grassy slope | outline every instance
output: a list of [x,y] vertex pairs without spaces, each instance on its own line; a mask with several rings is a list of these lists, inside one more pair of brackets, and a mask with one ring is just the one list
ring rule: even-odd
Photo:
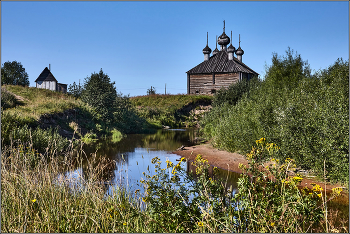
[[6,89],[16,95],[23,97],[24,99],[16,108],[12,108],[5,111],[12,113],[16,113],[23,117],[30,118],[34,120],[39,120],[40,116],[44,114],[50,114],[59,113],[69,109],[77,108],[78,107],[83,108],[81,107],[87,108],[82,102],[69,95],[44,89],[39,89],[31,87],[25,87],[19,86],[7,85]]
[[191,121],[189,117],[190,113],[190,110],[195,108],[199,105],[207,105],[211,104],[212,96],[202,95],[149,95],[147,96],[142,96],[132,97],[131,101],[135,107],[136,106],[140,115],[145,118],[150,122],[154,124],[159,126],[164,125],[168,125],[172,127],[182,127],[189,124],[184,123]]
[[172,108],[179,109],[188,104],[203,100],[209,101],[213,100],[211,96],[203,95],[149,95],[147,96],[142,96],[132,97],[131,99],[134,105],[137,106],[141,106],[156,107],[164,110]]
[[[58,134],[66,138],[72,138],[75,130],[78,132],[73,137],[78,138],[83,137],[87,132],[92,130],[95,128],[95,124],[92,120],[91,108],[78,99],[76,99],[70,95],[44,89],[40,89],[29,87],[7,85],[1,88],[3,88],[17,96],[17,104],[16,106],[2,111],[2,123],[1,127],[3,144],[6,145],[10,143],[12,136],[16,135],[22,140],[27,139],[25,136],[28,130],[27,126],[33,129],[43,129],[59,127]],[[22,133],[17,132],[22,131]]]

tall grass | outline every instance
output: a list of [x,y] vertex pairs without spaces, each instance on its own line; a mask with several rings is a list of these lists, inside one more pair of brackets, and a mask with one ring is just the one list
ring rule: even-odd
[[[156,164],[156,174],[145,176],[146,193],[142,194],[137,190],[132,192],[127,188],[115,186],[113,192],[106,196],[106,190],[114,174],[115,162],[103,158],[99,158],[94,154],[88,158],[83,151],[78,151],[73,158],[71,154],[65,154],[60,157],[52,154],[48,157],[38,153],[32,147],[23,145],[6,147],[1,154],[1,232],[105,232],[221,232],[289,232],[324,231],[322,222],[324,202],[319,198],[320,189],[316,184],[311,192],[301,194],[295,185],[303,178],[297,177],[290,178],[286,174],[291,167],[285,164],[277,164],[269,171],[274,174],[276,181],[259,169],[259,164],[252,161],[251,167],[245,169],[256,176],[251,179],[246,173],[240,180],[239,192],[234,196],[224,181],[209,176],[207,161],[198,156],[193,164],[196,166],[195,179],[187,175],[185,169],[180,166],[182,161],[175,165],[168,161],[166,168],[161,168],[159,159],[155,158],[151,161]],[[264,150],[260,140],[258,146],[247,156],[252,160],[259,159]],[[331,227],[330,231],[347,231],[346,226]],[[182,172],[186,176],[187,186],[178,177]],[[33,156],[37,160],[35,166],[31,165]],[[335,190],[334,195],[340,194],[341,190]],[[321,206],[317,207],[317,201],[321,202]]]

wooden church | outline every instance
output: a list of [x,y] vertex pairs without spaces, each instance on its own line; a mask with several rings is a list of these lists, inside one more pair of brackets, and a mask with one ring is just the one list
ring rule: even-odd
[[[211,55],[212,50],[208,46],[208,32],[207,35],[207,44],[203,51],[204,57],[204,61],[186,72],[187,74],[187,94],[213,94],[218,90],[222,88],[227,88],[232,84],[244,79],[250,79],[254,76],[260,75],[254,71],[242,62],[242,56],[244,52],[240,46],[240,35],[239,38],[239,46],[236,50],[232,43],[232,30],[231,33],[231,40],[225,33],[225,20],[224,22],[223,33],[216,39],[216,48]],[[220,46],[220,52],[217,48],[218,43]],[[231,45],[227,48],[228,43]],[[234,56],[235,53],[237,57]]]

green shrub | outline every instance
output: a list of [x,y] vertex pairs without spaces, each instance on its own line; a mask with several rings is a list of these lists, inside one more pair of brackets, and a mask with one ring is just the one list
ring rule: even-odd
[[3,88],[1,88],[1,108],[4,110],[8,109],[6,108],[11,108],[16,106],[17,102],[17,101],[16,97],[8,92]]
[[230,85],[227,89],[223,88],[222,88],[214,95],[213,102],[213,107],[222,105],[226,103],[230,105],[236,105],[237,102],[242,98],[244,94],[248,94],[251,89],[252,89],[260,83],[259,79],[256,77],[254,77],[250,80],[248,80],[244,79],[236,83]]
[[293,155],[298,165],[305,169],[311,169],[318,175],[323,174],[323,162],[326,161],[326,173],[329,180],[334,181],[340,181],[347,185],[349,178],[349,144],[348,140],[349,134],[349,63],[338,60],[331,66],[311,76],[307,63],[303,61],[299,55],[293,56],[289,49],[287,56],[280,58],[275,54],[273,58],[273,64],[269,67],[264,81],[250,90],[249,95],[243,95],[240,101],[233,106],[228,104],[214,107],[205,117],[202,122],[203,132],[208,139],[212,139],[213,145],[233,152],[235,151],[245,153],[249,152],[251,144],[261,135],[281,146],[282,149],[278,157],[284,161],[289,155]]
[[81,96],[81,100],[93,107],[95,116],[97,119],[101,119],[107,123],[113,122],[113,114],[116,108],[115,101],[117,97],[117,93],[114,86],[115,82],[111,82],[109,76],[103,73],[102,68],[99,73],[92,73],[90,77],[86,77],[84,83],[84,88],[82,91]]

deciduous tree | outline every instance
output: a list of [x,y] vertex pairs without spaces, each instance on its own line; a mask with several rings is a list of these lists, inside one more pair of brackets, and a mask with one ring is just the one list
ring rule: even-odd
[[107,74],[104,74],[102,68],[99,73],[92,73],[90,77],[86,77],[84,83],[84,90],[82,91],[81,98],[84,102],[88,103],[90,106],[94,108],[96,117],[101,119],[107,123],[110,123],[113,119],[114,114],[113,114],[116,110],[116,102],[117,94],[115,86],[115,82],[112,82]]
[[1,68],[1,84],[20,85],[25,86],[29,86],[29,80],[28,75],[21,63],[16,61],[11,61],[13,62],[7,61],[9,62],[5,62]]

